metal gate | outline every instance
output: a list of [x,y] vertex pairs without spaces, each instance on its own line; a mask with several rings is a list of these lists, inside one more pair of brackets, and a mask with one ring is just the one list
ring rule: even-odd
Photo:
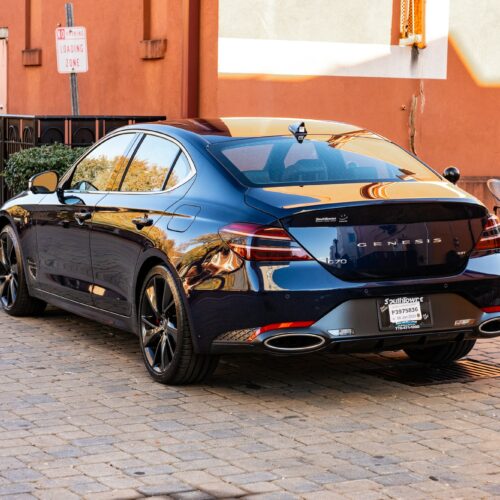
[[42,116],[20,115],[0,115],[0,205],[8,198],[9,194],[4,183],[3,170],[10,155],[20,150],[45,144],[59,143],[74,147],[89,146],[114,129],[131,124],[164,120],[166,116]]

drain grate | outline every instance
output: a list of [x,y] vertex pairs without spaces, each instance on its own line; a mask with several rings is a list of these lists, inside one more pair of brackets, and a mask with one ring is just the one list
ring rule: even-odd
[[500,365],[490,364],[470,359],[459,361],[446,366],[436,367],[423,365],[409,364],[366,370],[365,373],[379,377],[389,381],[392,381],[411,386],[421,386],[450,383],[453,382],[468,382],[480,379],[500,377]]

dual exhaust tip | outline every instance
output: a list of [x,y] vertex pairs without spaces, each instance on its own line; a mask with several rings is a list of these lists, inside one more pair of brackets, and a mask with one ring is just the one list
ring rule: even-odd
[[478,329],[480,333],[484,336],[488,337],[492,337],[500,335],[500,318],[493,318],[481,323]]
[[[283,333],[268,337],[263,343],[265,347],[275,352],[292,353],[298,353],[311,351],[319,349],[326,344],[327,338],[321,335],[312,333]],[[500,335],[500,318],[493,318],[483,322],[478,328],[483,337],[494,337]]]
[[297,353],[315,350],[323,347],[326,342],[326,338],[320,335],[310,333],[306,334],[298,333],[284,333],[282,334],[274,335],[266,339],[263,343],[268,349],[279,352]]

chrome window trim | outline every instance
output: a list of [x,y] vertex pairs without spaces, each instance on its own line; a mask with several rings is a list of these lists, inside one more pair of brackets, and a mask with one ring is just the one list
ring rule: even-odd
[[[135,195],[143,195],[147,194],[152,195],[166,194],[176,189],[190,181],[197,173],[193,160],[182,143],[176,139],[160,132],[137,129],[125,130],[118,131],[104,137],[92,146],[85,154],[85,157],[94,150],[98,146],[107,140],[119,135],[126,134],[136,134],[143,137],[132,141],[130,148],[133,149],[134,155],[139,148],[134,148],[134,144],[136,145],[137,141],[142,141],[144,135],[153,135],[172,142],[178,146],[187,159],[190,167],[190,174],[181,182],[170,188],[159,191],[81,191],[65,190],[65,193],[79,194],[112,194]],[[69,172],[73,172],[84,158],[83,156]],[[127,165],[124,173],[126,173],[129,164],[133,157],[131,157]],[[121,178],[120,183],[124,180]],[[63,183],[64,177],[61,181]]]

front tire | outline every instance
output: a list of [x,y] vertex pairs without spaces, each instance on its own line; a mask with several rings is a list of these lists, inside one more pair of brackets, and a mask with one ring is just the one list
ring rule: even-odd
[[405,349],[405,352],[411,360],[423,363],[427,363],[441,365],[447,364],[465,357],[473,348],[475,344],[476,340],[465,340],[437,346],[433,346],[420,349]]
[[46,307],[46,303],[30,296],[26,282],[26,277],[24,269],[21,251],[17,236],[14,230],[11,226],[5,226],[0,233],[0,305],[6,313],[12,316],[36,316],[42,314]]
[[154,267],[145,278],[141,291],[138,310],[140,315],[138,319],[140,343],[145,365],[150,375],[155,381],[165,384],[178,385],[200,383],[213,373],[218,363],[218,357],[195,353],[193,344],[188,319],[179,288],[175,279],[166,267],[160,265]]

